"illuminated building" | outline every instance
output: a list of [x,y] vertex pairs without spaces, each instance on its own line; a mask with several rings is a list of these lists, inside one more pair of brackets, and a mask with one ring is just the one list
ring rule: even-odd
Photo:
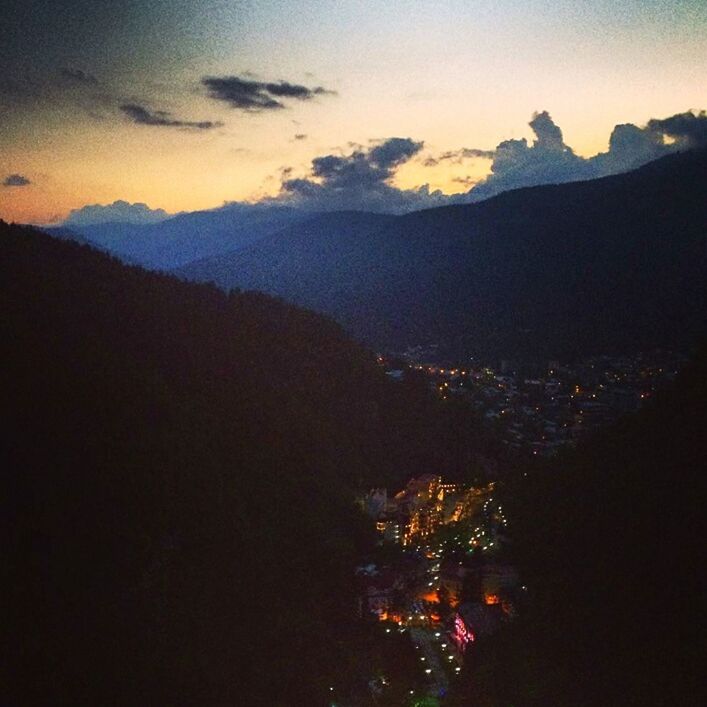
[[466,624],[461,616],[457,614],[454,619],[454,627],[452,636],[459,650],[462,652],[466,649],[467,644],[475,640],[475,636],[473,632]]
[[376,528],[383,536],[384,540],[396,542],[401,542],[401,523],[397,520],[384,517],[377,521]]
[[458,521],[470,513],[475,506],[480,495],[488,490],[479,491],[456,484],[443,484],[440,475],[426,474],[410,480],[404,489],[391,498],[387,497],[384,489],[373,489],[362,502],[368,513],[377,519],[376,528],[385,540],[399,542],[405,546],[423,541],[431,536],[440,525]]
[[401,513],[407,517],[401,542],[405,545],[430,536],[441,522],[443,506],[444,492],[441,486],[441,477],[433,474],[427,474],[410,480],[404,490],[395,495],[394,501]]
[[491,635],[497,631],[500,626],[503,613],[499,605],[490,605],[468,602],[459,607],[454,619],[451,635],[460,652],[464,652],[469,644],[485,636]]

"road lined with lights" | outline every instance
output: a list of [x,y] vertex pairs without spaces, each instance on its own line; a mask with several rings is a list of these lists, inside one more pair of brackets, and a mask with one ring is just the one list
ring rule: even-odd
[[[414,643],[419,649],[421,654],[420,659],[426,664],[425,673],[431,678],[430,693],[435,696],[439,696],[444,695],[447,691],[449,686],[449,682],[446,671],[438,652],[438,645],[435,641],[435,633],[427,629],[419,627],[411,627],[410,630],[411,637]],[[441,638],[441,634],[436,631],[436,637]]]

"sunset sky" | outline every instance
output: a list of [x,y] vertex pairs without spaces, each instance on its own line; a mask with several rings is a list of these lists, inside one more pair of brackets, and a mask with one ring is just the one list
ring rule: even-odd
[[79,206],[124,200],[174,212],[214,207],[233,200],[255,200],[279,194],[283,179],[319,178],[311,163],[317,157],[358,153],[364,156],[391,137],[409,138],[415,146],[386,164],[382,179],[403,190],[427,185],[446,194],[464,192],[489,173],[491,152],[503,140],[534,137],[528,123],[536,112],[547,111],[575,153],[587,157],[606,151],[613,126],[629,122],[643,128],[649,121],[707,107],[707,4],[702,0],[493,0],[372,2],[180,0],[4,0],[0,9],[0,218],[26,222],[58,222]]

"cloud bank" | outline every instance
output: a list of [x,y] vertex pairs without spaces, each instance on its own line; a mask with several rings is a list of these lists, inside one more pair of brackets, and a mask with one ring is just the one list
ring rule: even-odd
[[211,98],[227,103],[232,108],[253,113],[284,109],[287,100],[308,101],[318,96],[333,95],[337,93],[319,86],[311,88],[298,84],[293,84],[286,81],[272,82],[265,82],[234,76],[217,77],[213,76],[207,76],[202,79],[202,84],[207,88],[208,94]]
[[157,223],[166,219],[172,215],[161,209],[152,209],[143,203],[131,203],[118,199],[111,204],[105,205],[95,204],[72,210],[62,225],[69,227],[74,226],[85,226],[119,222],[139,225]]
[[535,136],[531,145],[526,139],[502,141],[492,152],[491,174],[468,192],[467,201],[478,201],[510,189],[552,183],[560,183],[590,179],[628,171],[675,151],[707,146],[707,114],[688,112],[661,119],[651,119],[643,128],[632,124],[622,124],[615,126],[610,137],[608,151],[586,158],[577,155],[564,141],[561,129],[556,125],[547,111],[534,114],[529,124]]
[[[465,147],[435,155],[422,155],[423,142],[397,137],[366,146],[349,143],[350,154],[329,154],[313,158],[308,175],[294,178],[292,167],[283,169],[281,175],[281,192],[277,197],[266,201],[283,202],[310,210],[325,211],[350,209],[397,213],[450,204],[476,202],[511,189],[546,184],[579,181],[628,171],[672,152],[707,146],[707,115],[706,111],[681,113],[664,119],[651,119],[643,128],[632,124],[619,124],[612,130],[607,151],[588,158],[578,155],[564,141],[562,131],[547,111],[535,112],[529,124],[535,138],[530,142],[524,138],[503,141],[492,150]],[[469,191],[450,195],[431,190],[427,184],[407,191],[393,185],[396,170],[411,159],[417,159],[425,166],[436,166],[445,162],[460,164],[469,159],[491,159],[490,175],[477,181],[470,177],[456,177],[453,181]]]

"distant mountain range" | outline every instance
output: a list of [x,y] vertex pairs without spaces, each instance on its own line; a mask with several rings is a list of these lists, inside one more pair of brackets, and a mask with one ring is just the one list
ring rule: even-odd
[[199,259],[214,256],[252,244],[264,236],[311,216],[291,208],[240,204],[230,204],[217,209],[180,214],[160,222],[151,224],[140,224],[117,222],[83,225],[73,225],[44,229],[51,234],[65,238],[74,236],[76,240],[87,241],[99,248],[113,254],[130,263],[139,264],[152,269],[169,270]]
[[[514,190],[476,204],[443,207],[397,216],[356,212],[308,213],[284,207],[235,204],[212,210],[179,215],[154,225],[104,224],[71,229],[79,237],[130,262],[156,269],[171,270],[184,279],[213,282],[223,288],[258,289],[334,317],[353,334],[375,348],[401,350],[416,344],[436,343],[448,355],[533,359],[666,346],[686,347],[705,331],[707,264],[707,150],[698,150],[665,157],[631,172],[595,180]],[[57,236],[68,237],[67,229],[48,229]]]
[[401,349],[413,344],[435,342],[451,354],[534,359],[655,347],[688,345],[705,331],[707,276],[707,152],[703,150],[669,156],[628,173],[589,181],[514,190],[477,204],[443,207],[395,217],[358,213],[331,213],[300,222],[237,251],[187,265],[176,272],[185,278],[214,282],[220,286],[262,290],[331,315],[359,337],[377,348]]

